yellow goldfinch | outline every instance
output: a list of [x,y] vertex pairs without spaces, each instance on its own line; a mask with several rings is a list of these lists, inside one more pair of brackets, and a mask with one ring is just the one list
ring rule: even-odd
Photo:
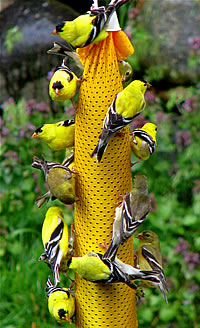
[[150,197],[148,193],[148,189],[147,180],[146,176],[140,174],[136,174],[133,180],[133,185],[131,191],[128,195],[124,197],[122,202],[119,206],[115,208],[115,214],[113,226],[112,241],[106,252],[104,256],[112,260],[115,258],[118,249],[120,244],[124,244],[127,240],[139,227],[147,216],[150,210]]
[[122,282],[126,284],[130,287],[135,289],[138,287],[130,281],[139,279],[151,281],[155,283],[161,282],[157,276],[158,275],[156,271],[142,271],[122,262],[117,259],[110,261],[110,259],[106,258],[101,254],[92,252],[85,255],[81,257],[72,257],[68,263],[69,268],[74,270],[81,278],[94,282],[113,283]]
[[91,156],[97,158],[97,162],[100,162],[104,152],[107,148],[108,142],[113,135],[118,131],[133,121],[134,118],[139,115],[139,113],[143,110],[145,106],[145,102],[144,95],[147,89],[150,85],[146,82],[135,80],[129,84],[124,90],[117,94],[108,110],[105,118],[103,124],[102,132],[99,137],[99,141],[96,147]]
[[121,77],[122,82],[124,82],[128,81],[131,77],[133,72],[132,67],[127,61],[121,60],[119,63],[119,69]]
[[68,57],[74,60],[74,61],[81,71],[83,71],[84,67],[81,62],[77,53],[69,44],[65,45],[62,44],[57,42],[54,42],[54,44],[53,48],[50,49],[46,52],[49,54],[59,55],[64,57]]
[[54,201],[56,198],[65,204],[73,204],[75,200],[75,173],[73,173],[73,168],[74,162],[68,167],[68,160],[62,165],[58,163],[47,161],[43,158],[41,160],[34,156],[33,160],[32,167],[42,170],[44,173],[45,179],[49,188],[48,192],[37,200],[36,199],[36,203],[40,208],[44,202],[49,200],[50,197]]
[[68,120],[62,121],[52,124],[45,124],[36,129],[32,136],[32,138],[38,138],[47,142],[48,145],[53,151],[60,150],[75,146],[74,145],[75,131],[75,121],[73,118],[72,120]]
[[129,1],[130,0],[112,0],[106,8],[103,7],[91,8],[90,11],[83,15],[81,15],[72,21],[65,21],[57,25],[55,29],[52,33],[54,35],[59,35],[63,39],[69,43],[72,47],[77,48],[81,48],[86,46],[92,43],[97,43],[103,40],[107,37],[108,33],[106,30],[111,18],[117,8]]
[[51,281],[49,276],[46,285],[46,289],[48,300],[48,308],[51,315],[58,323],[68,322],[71,323],[71,319],[74,315],[75,311],[75,300],[71,293],[69,289],[65,288],[57,287],[55,287]]
[[155,150],[156,140],[157,128],[155,124],[151,123],[145,123],[142,128],[138,129],[134,129],[132,134],[131,141],[131,148],[136,157],[138,157],[140,160],[136,162],[136,163],[140,161],[141,160],[146,160],[152,155]]
[[54,285],[56,285],[60,280],[59,268],[62,262],[66,257],[68,253],[68,248],[69,238],[68,227],[64,220],[64,217],[62,211],[59,207],[55,206],[54,207],[50,207],[46,213],[42,228],[42,239],[44,247],[45,253],[41,254],[40,260],[47,260],[50,266],[54,276]]
[[159,274],[160,284],[156,284],[148,282],[143,283],[146,286],[153,287],[157,286],[165,299],[166,303],[168,303],[166,295],[166,293],[168,290],[166,280],[162,266],[162,258],[160,248],[160,242],[158,236],[152,231],[142,231],[144,232],[137,234],[136,238],[140,239],[140,244],[136,252],[136,260],[141,270],[155,270],[161,274]]
[[65,60],[64,58],[62,65],[57,67],[57,68],[50,81],[49,86],[49,94],[53,101],[64,101],[70,99],[72,100],[76,93],[77,87],[77,83],[82,80],[80,80],[65,64]]

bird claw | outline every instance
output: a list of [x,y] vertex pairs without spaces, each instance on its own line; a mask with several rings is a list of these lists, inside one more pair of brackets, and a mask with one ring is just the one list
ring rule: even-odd
[[140,162],[142,160],[139,160],[133,163],[131,163],[131,167]]
[[135,293],[136,299],[137,304],[140,299],[145,297],[145,294],[142,288],[141,287],[137,287],[137,289]]
[[102,243],[97,243],[100,247],[107,250],[108,248],[108,246],[105,241],[104,241],[103,245]]

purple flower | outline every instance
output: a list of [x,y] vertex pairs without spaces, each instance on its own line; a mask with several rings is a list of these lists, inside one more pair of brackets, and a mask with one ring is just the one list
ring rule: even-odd
[[179,242],[176,247],[175,250],[176,253],[184,253],[187,249],[189,246],[188,242],[181,237],[178,238]]
[[129,26],[128,25],[124,31],[126,35],[127,35],[130,40],[131,40],[132,36],[131,31],[131,27]]
[[21,129],[19,135],[20,133],[20,137],[24,137],[25,136],[25,132],[22,130]]
[[51,80],[51,79],[53,75],[55,70],[54,69],[50,71],[49,71],[47,75],[47,79],[50,80]]
[[2,135],[5,136],[9,133],[9,129],[8,129],[4,127],[2,129]]
[[130,10],[129,8],[128,15],[129,20],[130,19],[134,19],[140,12],[140,10],[136,8],[131,8]]
[[27,124],[27,128],[26,126],[27,129],[32,131],[36,129],[36,127],[32,124],[31,123]]
[[200,37],[196,36],[188,38],[188,42],[192,49],[196,50],[200,48]]
[[9,104],[15,104],[15,102],[13,98],[11,96],[9,99],[4,102],[3,103],[1,106],[3,108],[4,108]]

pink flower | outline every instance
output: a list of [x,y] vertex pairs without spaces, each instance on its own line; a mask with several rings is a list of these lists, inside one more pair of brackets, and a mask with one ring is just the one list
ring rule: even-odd
[[196,36],[188,38],[188,42],[189,44],[192,48],[192,49],[196,50],[200,48],[200,37]]
[[2,129],[2,135],[5,136],[9,133],[9,129],[8,129],[4,127]]
[[25,135],[24,131],[22,130],[20,130],[20,137],[24,137]]

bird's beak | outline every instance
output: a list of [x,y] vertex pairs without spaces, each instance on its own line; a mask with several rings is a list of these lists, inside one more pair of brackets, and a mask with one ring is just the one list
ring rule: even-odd
[[141,240],[145,239],[143,237],[143,235],[144,234],[140,233],[135,237]]
[[148,89],[152,87],[153,86],[149,83],[146,84]]
[[58,33],[55,28],[54,31],[50,34],[54,35],[58,35]]
[[38,133],[34,132],[32,136],[32,138],[38,138],[38,136],[39,138]]
[[70,323],[71,323],[71,321],[69,317],[70,316],[66,317],[65,317],[64,321],[66,321]]
[[60,93],[60,89],[56,88],[55,91],[56,95],[58,96]]

